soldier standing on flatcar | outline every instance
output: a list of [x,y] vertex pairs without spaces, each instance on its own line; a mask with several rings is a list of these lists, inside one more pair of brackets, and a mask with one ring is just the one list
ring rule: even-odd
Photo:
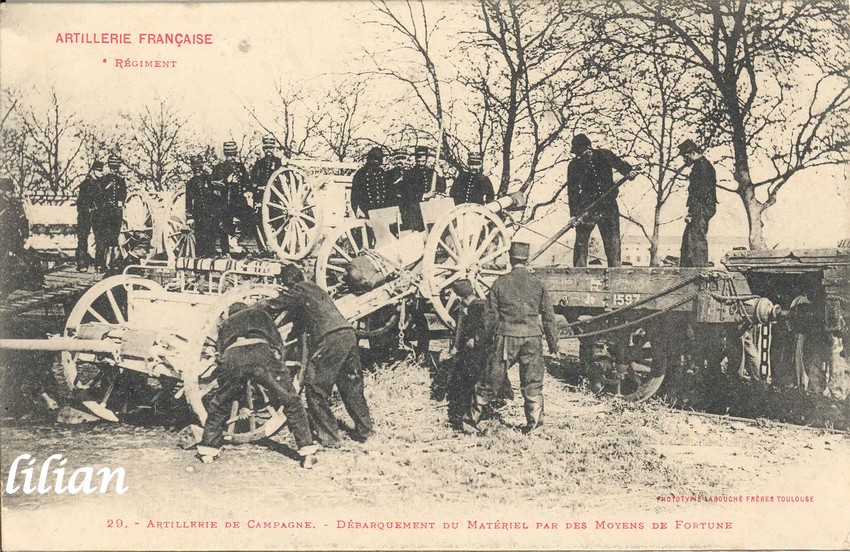
[[424,231],[425,227],[420,206],[421,201],[432,199],[437,193],[445,193],[446,189],[445,179],[441,176],[437,176],[435,188],[431,189],[432,181],[434,177],[435,169],[427,165],[429,150],[426,146],[416,146],[415,151],[415,165],[405,172],[399,196],[399,205],[401,217],[402,230]]
[[450,191],[450,195],[454,201],[456,205],[467,203],[486,204],[493,200],[494,196],[492,184],[489,178],[483,174],[483,170],[482,155],[475,153],[470,153],[468,157],[468,164],[469,170],[462,170],[455,179]]
[[93,227],[96,243],[96,251],[95,262],[98,272],[106,271],[107,256],[111,254],[114,258],[118,245],[118,240],[121,230],[124,204],[127,193],[125,180],[120,174],[121,160],[116,154],[110,154],[108,161],[110,172],[98,179],[97,193],[93,218]]
[[[576,157],[569,163],[567,187],[570,212],[571,216],[576,216],[588,209],[590,205],[613,187],[613,169],[633,180],[637,175],[632,166],[607,149],[598,148],[594,149],[588,137],[582,133],[573,137],[571,151]],[[609,268],[621,266],[620,215],[617,200],[618,191],[614,190],[608,194],[588,212],[583,214],[576,226],[573,264],[577,267],[587,266],[590,237],[594,228],[598,224]]]
[[507,376],[507,370],[517,361],[520,365],[520,381],[526,419],[525,433],[529,433],[542,425],[544,408],[543,379],[545,368],[542,356],[542,336],[545,335],[551,354],[559,354],[558,329],[550,298],[541,281],[530,272],[526,265],[529,257],[529,243],[513,242],[510,249],[511,272],[499,277],[490,289],[485,305],[485,338],[490,344],[485,367],[475,386],[474,395],[468,410],[462,420],[462,430],[466,433],[476,433],[483,410],[496,396]]
[[393,206],[397,204],[395,194],[391,188],[387,172],[382,167],[384,155],[382,150],[376,146],[368,151],[365,165],[357,170],[353,177],[351,192],[351,209],[356,218],[367,218],[370,210]]
[[214,183],[204,169],[202,160],[200,156],[193,156],[191,160],[193,175],[187,183],[185,196],[188,221],[193,227],[196,241],[196,253],[198,257],[216,257],[216,241],[219,241],[223,254],[229,254],[228,236],[223,226],[225,215],[227,211],[227,199],[225,186]]
[[685,219],[686,225],[683,236],[680,254],[680,267],[709,267],[707,233],[710,219],[715,215],[717,202],[716,195],[716,173],[714,167],[704,156],[696,144],[690,138],[679,144],[679,153],[691,167],[689,178],[688,196],[687,203],[688,213]]
[[78,195],[76,203],[77,211],[77,244],[75,256],[78,271],[85,271],[94,261],[88,250],[88,241],[93,225],[93,216],[95,204],[95,199],[98,193],[98,182],[103,175],[104,165],[101,161],[94,161],[88,174],[81,183],[78,189]]
[[238,218],[240,222],[240,228],[244,234],[250,234],[249,225],[253,217],[245,197],[248,181],[248,173],[244,166],[237,158],[238,151],[236,141],[226,141],[223,145],[224,160],[213,168],[211,176],[213,183],[225,188],[227,209],[224,221],[224,230],[230,236],[234,234],[235,227],[233,222],[234,218]]
[[250,185],[251,203],[253,219],[251,223],[254,229],[258,245],[262,251],[266,250],[261,229],[262,215],[261,210],[264,191],[270,178],[282,165],[281,159],[273,154],[276,142],[274,136],[267,136],[262,139],[263,156],[255,162],[250,171]]
[[387,171],[388,184],[395,194],[398,200],[398,194],[401,188],[405,172],[407,169],[407,155],[406,151],[401,149],[394,152],[392,158],[392,165]]

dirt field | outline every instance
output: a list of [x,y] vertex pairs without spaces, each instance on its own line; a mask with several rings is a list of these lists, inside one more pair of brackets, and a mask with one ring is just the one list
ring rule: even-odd
[[[176,431],[106,423],[81,426],[7,424],[2,431],[3,482],[7,480],[10,460],[27,453],[40,460],[57,452],[68,458],[67,473],[80,466],[124,467],[130,491],[122,495],[3,494],[3,534],[8,549],[62,547],[65,530],[77,531],[83,547],[279,547],[465,547],[694,546],[841,547],[850,528],[848,512],[850,441],[844,435],[763,423],[735,422],[673,410],[658,402],[636,405],[579,391],[551,374],[546,383],[546,424],[540,432],[527,437],[518,430],[524,420],[515,370],[511,374],[518,400],[509,403],[497,416],[482,423],[484,436],[459,435],[448,424],[445,402],[432,401],[430,372],[421,366],[404,362],[382,367],[368,376],[366,389],[376,423],[376,437],[363,445],[346,439],[344,448],[319,452],[320,464],[312,471],[299,470],[287,430],[265,443],[225,448],[220,460],[207,466],[196,462],[191,451],[179,450]],[[651,530],[651,523],[730,522],[731,529]],[[216,520],[217,529],[147,528],[152,521]],[[320,530],[245,528],[257,520],[308,522]],[[433,529],[382,529],[368,527],[369,522],[434,523]],[[527,522],[528,528],[480,529],[470,522],[514,522]],[[751,496],[772,497],[772,504],[727,501]],[[220,529],[226,520],[241,521],[240,529]],[[559,523],[559,529],[535,528],[536,523]],[[567,523],[585,524],[587,529],[564,530]],[[610,523],[641,524],[642,528],[624,529]],[[441,528],[441,523],[457,523],[459,529]],[[35,540],[22,538],[30,530]]]

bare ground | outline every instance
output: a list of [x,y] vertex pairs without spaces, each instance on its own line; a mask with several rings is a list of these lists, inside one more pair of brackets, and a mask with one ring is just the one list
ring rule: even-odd
[[[509,540],[466,540],[436,533],[422,541],[378,532],[368,537],[357,531],[349,538],[338,522],[397,519],[458,521],[462,527],[477,516],[525,519],[585,520],[593,530],[595,521],[661,520],[684,511],[710,520],[718,517],[740,519],[763,518],[762,506],[705,504],[707,497],[766,496],[809,496],[831,517],[821,518],[825,542],[837,547],[850,525],[848,512],[850,442],[844,434],[782,426],[766,422],[745,423],[675,411],[658,402],[635,405],[611,398],[598,398],[551,376],[546,380],[546,426],[529,437],[518,431],[524,420],[515,371],[511,373],[518,399],[482,424],[483,436],[460,435],[448,425],[446,404],[431,399],[429,370],[413,363],[403,362],[379,368],[367,377],[366,390],[376,424],[376,436],[364,445],[346,439],[342,449],[320,451],[320,463],[312,472],[299,469],[286,430],[269,442],[225,448],[219,461],[209,465],[197,464],[191,451],[179,450],[177,433],[168,429],[112,424],[67,427],[55,424],[6,426],[2,431],[3,481],[7,479],[10,460],[25,452],[40,459],[57,452],[68,458],[68,472],[79,466],[122,466],[126,470],[130,491],[124,495],[84,496],[3,494],[4,530],[54,520],[73,524],[75,515],[85,515],[92,539],[80,541],[111,547],[116,533],[105,530],[107,519],[120,518],[143,526],[151,519],[293,519],[306,514],[328,532],[328,541],[293,533],[291,540],[269,544],[270,533],[247,535],[231,546],[203,532],[193,534],[204,547],[369,547],[376,541],[390,547],[430,548],[455,545],[500,547]],[[713,534],[692,533],[683,540],[610,540],[604,531],[573,544],[614,546],[652,543],[659,546],[715,546],[726,541]],[[812,505],[786,504],[770,519],[802,519],[815,512]],[[143,547],[180,547],[169,535],[139,533]],[[522,544],[549,547],[567,546],[563,540],[551,541],[551,533],[541,532]],[[701,497],[699,506],[666,501],[677,497]],[[765,533],[763,543],[783,533],[782,525]],[[114,541],[134,548],[138,541]],[[340,405],[337,417],[347,419]]]

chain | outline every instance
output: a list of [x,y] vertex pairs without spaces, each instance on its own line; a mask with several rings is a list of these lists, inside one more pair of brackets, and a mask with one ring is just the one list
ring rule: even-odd
[[406,312],[406,307],[407,301],[402,301],[400,305],[399,316],[399,324],[398,341],[399,349],[406,351],[408,357],[409,357],[415,354],[414,349],[407,344],[405,338],[405,332],[409,325],[409,318]]
[[602,335],[635,326],[669,312],[695,299],[699,293],[694,293],[678,302],[665,308],[638,319],[614,326],[599,330],[579,334],[575,334],[561,337],[565,339],[578,339]]

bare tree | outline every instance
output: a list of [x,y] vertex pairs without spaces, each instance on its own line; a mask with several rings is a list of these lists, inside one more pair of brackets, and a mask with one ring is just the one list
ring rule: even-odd
[[122,117],[126,123],[127,141],[126,147],[122,154],[124,162],[134,176],[142,183],[146,183],[156,191],[160,191],[174,187],[187,177],[187,169],[181,152],[184,147],[182,139],[182,131],[187,122],[166,100],[157,100],[153,105],[144,107],[139,113],[123,113]]
[[448,103],[444,91],[445,78],[438,73],[433,40],[446,16],[431,18],[423,0],[409,0],[392,6],[383,0],[372,0],[374,18],[366,22],[391,31],[388,47],[382,51],[366,51],[375,68],[365,71],[361,76],[384,77],[402,83],[434,131],[419,129],[417,137],[423,134],[429,137],[432,143],[439,141],[438,132],[442,128],[441,155],[451,166],[460,166],[456,156],[458,140],[446,133],[446,108]]
[[[850,39],[847,4],[834,0],[814,0],[790,2],[757,2],[750,0],[609,0],[603,13],[598,13],[598,34],[606,43],[624,51],[660,56],[697,71],[701,79],[710,84],[721,108],[714,115],[732,159],[734,180],[748,217],[750,247],[764,248],[763,212],[776,203],[778,191],[796,174],[807,168],[847,162],[850,146],[846,122],[850,109],[850,62],[846,45]],[[773,168],[772,174],[754,179],[753,163]]]
[[31,187],[34,176],[28,158],[29,140],[22,126],[18,112],[18,108],[22,98],[20,91],[12,88],[4,88],[0,100],[0,113],[2,113],[2,120],[0,120],[0,138],[2,142],[0,146],[0,170],[11,179],[18,190],[25,190]]
[[43,186],[53,193],[70,189],[73,182],[79,175],[76,171],[76,161],[82,149],[82,141],[77,139],[75,130],[81,122],[74,113],[68,114],[62,107],[62,103],[54,90],[50,90],[48,105],[42,111],[30,106],[25,107],[18,103],[16,109],[21,123],[23,157],[30,166],[33,176],[30,185]]
[[318,132],[320,117],[317,113],[318,109],[311,108],[307,102],[310,94],[303,83],[296,83],[277,81],[275,85],[275,99],[270,103],[273,115],[267,116],[258,111],[255,107],[243,105],[247,112],[262,129],[266,133],[273,136],[285,157],[290,158],[310,155],[314,146],[314,140]]
[[340,162],[350,159],[360,138],[359,134],[364,124],[363,107],[361,103],[365,84],[361,81],[354,82],[346,80],[335,85],[326,96],[325,100],[311,119],[317,121],[315,131],[320,143]]

